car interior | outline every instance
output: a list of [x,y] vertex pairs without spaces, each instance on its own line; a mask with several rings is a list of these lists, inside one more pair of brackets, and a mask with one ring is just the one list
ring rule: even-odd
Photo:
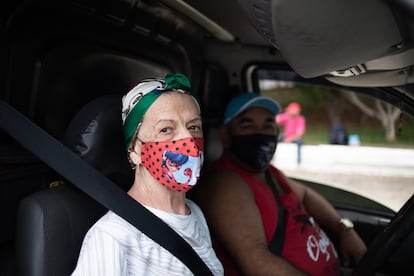
[[[182,72],[188,76],[201,102],[207,164],[217,159],[222,149],[216,131],[221,123],[225,106],[231,97],[247,91],[259,91],[260,72],[264,70],[278,70],[280,80],[295,81],[353,91],[380,99],[397,107],[410,116],[414,116],[414,6],[409,0],[393,0],[339,1],[315,0],[308,6],[301,1],[271,0],[208,1],[192,0],[15,0],[4,2],[1,10],[0,77],[0,99],[12,107],[99,171],[123,191],[129,188],[133,173],[127,159],[123,144],[120,105],[121,96],[142,79],[172,72]],[[0,235],[0,275],[68,275],[73,271],[85,233],[107,209],[99,200],[70,181],[12,137],[5,124],[0,123],[0,205],[4,215]],[[375,202],[369,202],[370,208],[357,195],[297,179],[323,193],[343,215],[352,219],[358,232],[369,247],[369,252],[360,267],[358,275],[407,275],[405,271],[413,271],[414,243],[414,199],[410,198],[397,213]],[[31,141],[28,133],[25,140]]]
[[[89,196],[78,189],[73,185],[58,185],[54,188],[47,189],[31,194],[22,200],[17,213],[16,252],[16,261],[17,275],[69,275],[76,264],[81,243],[86,232],[91,226],[107,209]],[[132,171],[126,158],[126,153],[122,147],[122,130],[118,120],[120,112],[119,98],[111,95],[106,95],[95,99],[83,107],[71,122],[63,138],[63,143],[113,181],[126,188],[131,181]]]

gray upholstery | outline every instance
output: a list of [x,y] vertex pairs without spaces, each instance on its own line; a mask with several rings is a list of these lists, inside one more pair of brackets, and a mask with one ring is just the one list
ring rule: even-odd
[[[60,186],[34,193],[23,199],[19,206],[17,221],[16,252],[16,267],[17,275],[32,276],[44,276],[69,275],[73,270],[76,264],[84,235],[97,219],[105,213],[106,209],[90,197],[68,182]],[[72,121],[64,137],[64,143],[88,162],[120,186],[125,189],[131,184],[132,172],[127,160],[122,137],[122,130],[120,116],[120,98],[115,96],[103,96],[86,105]]]
[[74,268],[77,260],[83,238],[85,234],[90,227],[105,211],[104,207],[84,194],[67,186],[62,186],[35,193],[29,196],[22,201],[19,207],[17,225],[17,275],[37,276],[56,275],[69,275]]

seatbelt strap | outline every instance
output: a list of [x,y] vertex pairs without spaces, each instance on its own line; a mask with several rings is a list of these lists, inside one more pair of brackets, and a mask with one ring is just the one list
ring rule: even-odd
[[72,151],[5,102],[0,99],[0,127],[8,134],[57,172],[101,204],[119,215],[129,222],[146,235],[159,244],[184,263],[195,275],[212,275],[212,273],[205,263],[188,243],[170,227],[160,219],[136,201],[92,166]]
[[276,184],[273,179],[269,170],[266,170],[265,174],[266,180],[266,182],[273,192],[278,209],[278,223],[271,241],[269,247],[270,251],[275,254],[281,256],[282,253],[285,236],[285,213],[280,201],[279,193],[276,188]]

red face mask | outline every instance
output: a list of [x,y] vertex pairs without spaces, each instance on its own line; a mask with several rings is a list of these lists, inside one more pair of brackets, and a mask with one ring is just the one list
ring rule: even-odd
[[153,177],[163,185],[174,191],[186,192],[196,185],[204,159],[204,140],[202,137],[198,138],[194,137],[189,137],[183,139],[164,142],[142,142],[141,155],[141,160],[142,164],[150,173]]

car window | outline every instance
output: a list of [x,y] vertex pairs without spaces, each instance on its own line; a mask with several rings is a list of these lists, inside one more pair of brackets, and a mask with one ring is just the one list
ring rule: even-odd
[[[298,145],[290,142],[280,142],[272,162],[291,177],[312,181],[343,189],[371,199],[397,211],[414,192],[414,186],[412,182],[414,178],[414,118],[397,107],[379,99],[372,97],[367,93],[362,94],[351,88],[345,88],[322,83],[314,83],[310,80],[306,81],[289,71],[269,69],[260,69],[257,75],[257,84],[262,94],[276,99],[282,105],[282,112],[286,112],[286,107],[292,102],[297,102],[301,108],[301,113],[305,118],[306,128],[301,149],[301,159],[298,163]],[[284,126],[280,125],[280,133],[284,132]]]

